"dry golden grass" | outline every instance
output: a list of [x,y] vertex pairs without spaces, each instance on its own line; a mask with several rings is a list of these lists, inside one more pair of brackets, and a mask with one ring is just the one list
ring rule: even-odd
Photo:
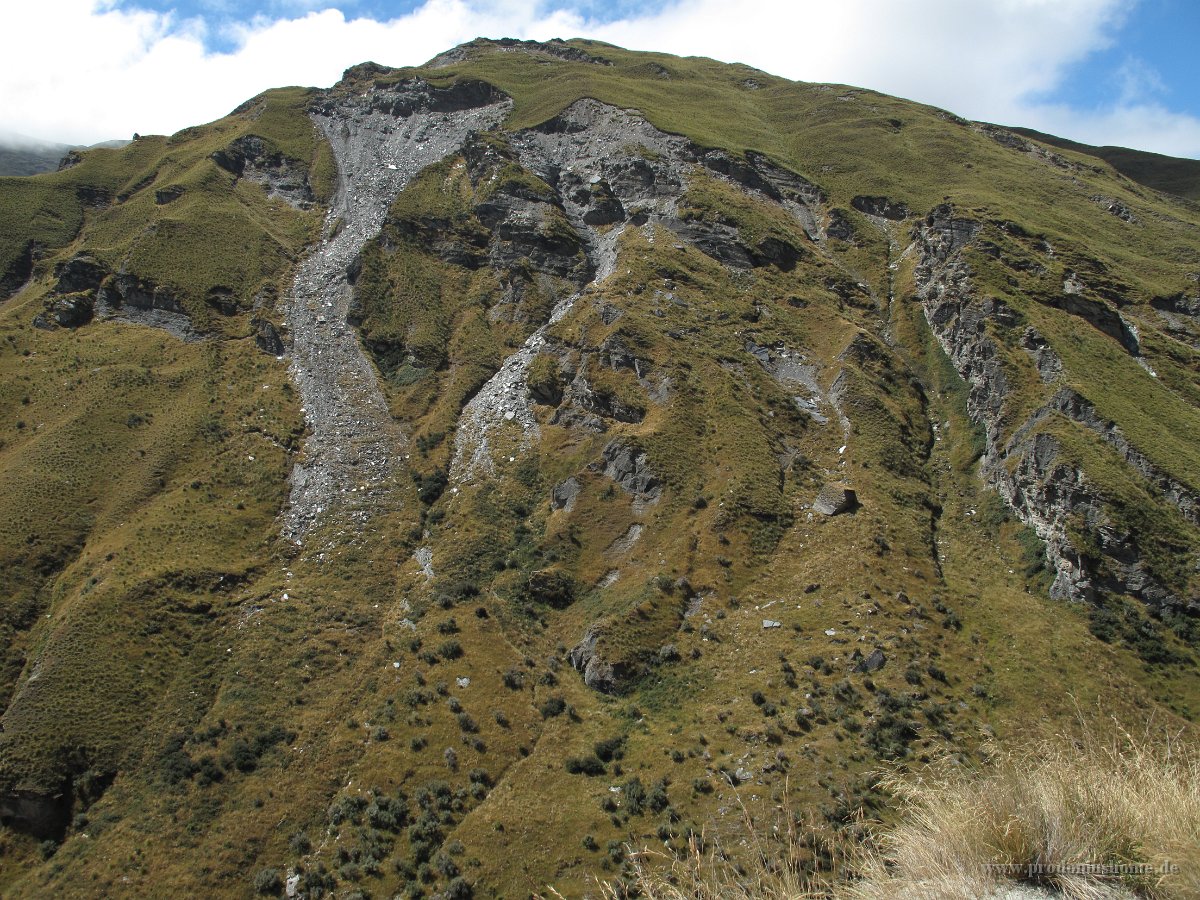
[[[879,829],[869,845],[827,847],[841,878],[811,875],[812,845],[809,836],[792,829],[779,841],[751,833],[739,865],[696,842],[682,859],[649,848],[633,855],[637,895],[653,900],[806,900],[819,897],[834,900],[1005,900],[1010,897],[1057,897],[1086,900],[1144,897],[1159,900],[1192,900],[1200,896],[1200,754],[1178,735],[1150,734],[1137,737],[1117,728],[1105,737],[1086,727],[1077,735],[991,748],[982,767],[966,767],[947,758],[917,773],[892,772],[883,781],[900,805],[898,825]],[[602,897],[613,900],[626,895],[619,886],[603,886]],[[1010,894],[1020,884],[1028,890]]]
[[[974,772],[942,763],[916,776],[892,775],[884,782],[901,803],[901,824],[879,835],[880,851],[859,867],[864,880],[848,893],[857,900],[904,896],[937,897],[979,896],[998,883],[1014,879],[1035,883],[1079,900],[1111,896],[1115,886],[1155,899],[1200,897],[1200,760],[1195,747],[1175,735],[1146,733],[1138,738],[1118,728],[1107,736],[1085,727],[1078,736],[1047,739],[1017,747],[994,748],[987,765]],[[1122,867],[1147,867],[1147,871],[1122,874],[1110,871]],[[1112,874],[1086,871],[1089,866],[1106,867]]]

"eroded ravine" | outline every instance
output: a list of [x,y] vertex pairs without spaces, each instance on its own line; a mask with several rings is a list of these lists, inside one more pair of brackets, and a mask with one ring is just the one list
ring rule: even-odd
[[485,130],[501,121],[511,103],[487,97],[482,105],[466,106],[458,97],[445,97],[420,82],[331,101],[311,114],[334,150],[340,183],[326,220],[325,237],[298,269],[287,305],[287,323],[292,335],[291,373],[301,397],[308,432],[302,457],[292,472],[289,504],[284,514],[283,535],[298,543],[315,527],[333,521],[348,526],[360,525],[389,503],[389,489],[405,443],[404,429],[391,416],[375,371],[347,318],[352,293],[347,271],[366,243],[379,233],[391,202],[422,169],[459,150],[471,132]]

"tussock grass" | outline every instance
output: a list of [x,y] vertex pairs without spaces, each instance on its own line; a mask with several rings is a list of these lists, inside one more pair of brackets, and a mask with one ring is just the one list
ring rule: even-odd
[[[774,900],[822,897],[838,900],[951,900],[1006,897],[1019,884],[1031,890],[1023,896],[1057,896],[1078,900],[1136,896],[1166,900],[1200,897],[1200,759],[1195,746],[1174,735],[1147,733],[1137,737],[1117,728],[1106,736],[1086,727],[1077,734],[989,748],[981,766],[964,766],[947,757],[917,772],[893,771],[881,781],[899,803],[899,822],[876,831],[869,842],[855,847],[848,840],[824,846],[824,872],[839,871],[837,878],[813,871],[813,833],[790,828],[781,840],[748,829],[749,852],[739,853],[740,865],[703,842],[693,841],[687,854],[678,859],[651,848],[631,855],[638,894],[653,900]],[[608,886],[601,895],[616,900],[624,886]]]
[[[1044,739],[1023,746],[994,748],[986,764],[976,771],[943,763],[916,775],[892,774],[884,782],[901,803],[902,821],[879,835],[879,851],[863,861],[863,880],[847,894],[858,900],[904,896],[955,897],[978,895],[1007,878],[989,866],[1004,866],[1017,877],[1081,900],[1109,896],[1116,885],[1150,898],[1190,898],[1200,893],[1200,759],[1194,746],[1174,736],[1134,735],[1118,730],[1108,736],[1086,728],[1077,737]],[[1082,871],[1081,866],[1177,868],[1179,872],[1100,876]],[[1038,866],[1052,874],[1030,874]]]
[[[738,838],[739,847],[725,846],[711,835],[694,835],[689,839],[687,851],[681,856],[650,848],[628,854],[632,875],[629,879],[601,884],[599,896],[605,900],[623,900],[631,895],[649,900],[814,900],[831,897],[836,886],[830,873],[848,860],[827,827],[793,817],[786,823],[765,830],[757,826],[748,810],[742,805],[744,831]],[[556,889],[550,888],[549,898],[562,897]]]

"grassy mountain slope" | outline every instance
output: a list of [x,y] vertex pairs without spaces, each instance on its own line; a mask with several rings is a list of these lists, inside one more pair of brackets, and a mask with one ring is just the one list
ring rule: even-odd
[[[11,296],[0,307],[0,505],[15,523],[2,540],[4,730],[0,737],[3,890],[12,894],[281,893],[287,881],[306,895],[525,896],[552,883],[567,896],[631,874],[623,845],[653,841],[684,854],[693,835],[737,838],[742,811],[769,818],[785,803],[852,835],[858,809],[888,820],[895,810],[873,775],[884,762],[913,767],[945,750],[973,756],[985,732],[1003,739],[1074,719],[1080,708],[1134,722],[1151,709],[1189,736],[1200,705],[1195,622],[1200,364],[1195,304],[1200,220],[1191,205],[1136,185],[1070,149],[1057,154],[1003,131],[858,88],[791,83],[747,68],[578,42],[472,42],[412,71],[359,65],[330,91],[270,91],[212,125],[87,153],[71,168],[30,179],[0,179],[0,261]],[[506,120],[412,177],[353,266],[353,321],[407,442],[390,502],[364,524],[322,523],[295,545],[278,537],[287,478],[303,445],[303,411],[282,353],[263,334],[284,334],[292,267],[322,233],[320,215],[347,187],[309,114],[455,101],[480,81],[513,101]],[[630,128],[601,155],[561,167],[546,155],[592,134],[586,99],[638,111],[662,136]],[[487,412],[472,405],[506,362],[527,352],[516,393],[529,400],[480,439]],[[857,505],[832,517],[811,508],[828,483],[852,487]]]
[[1200,161],[1114,146],[1097,147],[1042,133],[1031,129],[1015,127],[1009,130],[1049,145],[1097,157],[1112,165],[1114,169],[1134,181],[1152,188],[1193,200],[1200,199]]

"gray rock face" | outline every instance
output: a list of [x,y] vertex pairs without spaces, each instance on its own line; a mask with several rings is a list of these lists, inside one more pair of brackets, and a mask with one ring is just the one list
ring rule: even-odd
[[871,653],[857,661],[853,670],[858,673],[873,673],[883,668],[887,661],[887,657],[880,648],[875,648]]
[[256,319],[251,323],[255,329],[255,342],[257,347],[264,352],[274,356],[283,356],[286,352],[286,346],[280,334],[273,324],[268,319]]
[[97,293],[96,313],[99,318],[108,318],[164,329],[183,341],[199,341],[204,337],[194,329],[191,319],[172,292],[148,280],[126,273],[118,273],[101,287]]
[[[34,324],[41,328],[67,327],[78,328],[96,319],[110,319],[161,328],[184,341],[201,341],[202,335],[195,330],[190,317],[172,292],[148,280],[126,272],[113,273],[108,267],[89,256],[79,255],[57,266],[55,291],[44,312],[35,317]],[[233,305],[232,313],[238,311],[230,291],[227,297],[213,297],[220,302],[230,301]]]
[[1061,359],[1044,338],[1037,331],[1033,326],[1028,326],[1022,336],[1021,345],[1031,356],[1043,382],[1052,383],[1058,380],[1062,373],[1063,365]]

